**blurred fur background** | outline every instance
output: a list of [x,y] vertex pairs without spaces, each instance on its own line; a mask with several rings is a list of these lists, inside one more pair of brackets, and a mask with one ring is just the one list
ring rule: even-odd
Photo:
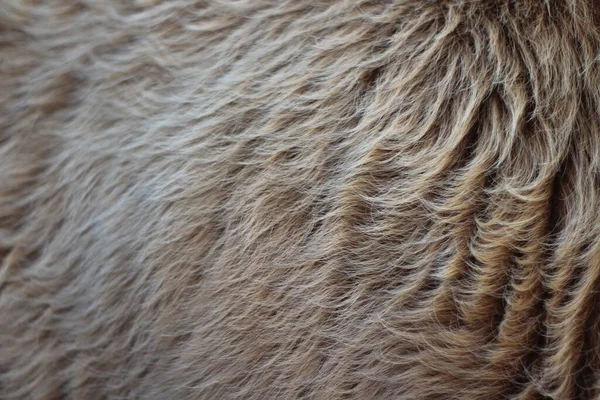
[[230,398],[385,399],[584,399],[600,397],[600,86],[598,17],[592,0],[336,0],[141,1],[69,0],[3,0],[0,7],[0,399],[226,399]]

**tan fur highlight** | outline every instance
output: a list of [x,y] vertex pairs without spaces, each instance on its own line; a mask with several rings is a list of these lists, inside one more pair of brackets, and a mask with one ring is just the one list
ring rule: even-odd
[[600,40],[597,11],[592,0],[419,0],[377,1],[355,0],[137,0],[6,0],[0,4],[0,399],[225,399],[229,398],[584,399],[599,398],[600,360]]

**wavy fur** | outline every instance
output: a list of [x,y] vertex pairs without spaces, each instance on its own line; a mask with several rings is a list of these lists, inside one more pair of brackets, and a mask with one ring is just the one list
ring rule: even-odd
[[592,0],[406,0],[390,1],[240,0],[109,1],[99,0],[8,0],[0,3],[0,392],[2,399],[390,398],[405,399],[580,399],[600,397],[600,133],[600,36]]

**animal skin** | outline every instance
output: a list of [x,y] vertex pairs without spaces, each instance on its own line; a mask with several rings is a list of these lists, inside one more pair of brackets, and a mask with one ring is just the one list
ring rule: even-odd
[[592,0],[2,0],[0,8],[0,399],[585,399],[600,398],[600,14]]

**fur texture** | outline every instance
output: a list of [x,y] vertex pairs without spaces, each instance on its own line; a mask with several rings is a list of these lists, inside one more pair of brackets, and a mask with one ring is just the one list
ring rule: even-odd
[[102,0],[3,0],[0,9],[0,399],[216,399],[220,398],[583,399],[600,397],[600,35],[593,0],[399,0],[395,1],[239,0],[108,1]]

